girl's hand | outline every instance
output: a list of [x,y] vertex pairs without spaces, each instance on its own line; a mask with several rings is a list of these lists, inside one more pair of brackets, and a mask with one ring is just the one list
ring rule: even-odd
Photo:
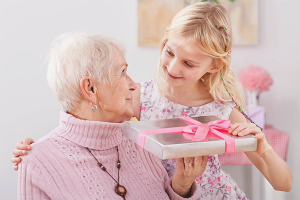
[[18,156],[22,156],[27,155],[27,151],[25,150],[31,150],[31,148],[30,144],[34,143],[33,139],[29,138],[24,139],[24,140],[17,143],[16,143],[14,151],[13,149],[13,154],[16,155],[12,157],[11,160],[12,163],[16,163],[13,166],[13,168],[16,172],[18,169],[18,163],[22,162],[21,161],[21,158]]
[[192,157],[184,158],[177,159],[177,165],[174,173],[172,179],[172,187],[174,191],[175,192],[179,195],[183,197],[189,197],[190,193],[191,187],[197,177],[205,171],[207,162],[208,160],[208,156],[200,156],[196,157]]
[[257,146],[257,150],[255,152],[261,155],[265,154],[268,150],[272,149],[272,148],[268,143],[265,137],[265,135],[255,124],[251,123],[234,123],[230,129],[229,127],[228,133],[238,136],[244,136],[249,134],[253,134],[258,140]]

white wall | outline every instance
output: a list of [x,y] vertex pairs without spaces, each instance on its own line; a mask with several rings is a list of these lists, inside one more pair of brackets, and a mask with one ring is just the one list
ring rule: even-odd
[[[127,60],[129,64],[129,73],[136,82],[147,80],[153,77],[159,52],[157,47],[137,47],[137,0],[120,0],[70,1],[66,0],[54,1],[10,1],[0,1],[0,120],[1,141],[0,150],[1,157],[0,174],[0,199],[6,200],[11,199],[16,199],[17,185],[17,172],[13,171],[10,159],[16,142],[30,136],[36,140],[57,126],[59,107],[47,86],[45,56],[51,43],[55,36],[68,31],[85,31],[89,33],[100,33],[114,37],[126,43],[127,49]],[[300,138],[299,111],[300,99],[299,95],[300,61],[300,18],[299,14],[300,8],[300,0],[259,0],[259,17],[260,21],[259,34],[259,46],[241,46],[233,48],[232,61],[232,66],[236,72],[240,69],[251,64],[257,64],[267,68],[274,80],[274,84],[269,92],[262,93],[260,104],[266,106],[267,114],[267,122],[288,133],[291,137],[287,162],[291,169],[294,176],[294,183],[292,191],[285,195],[280,195],[289,199],[300,199],[299,146]],[[246,167],[226,167],[235,178],[239,185],[247,190],[247,180],[242,180],[250,170]]]

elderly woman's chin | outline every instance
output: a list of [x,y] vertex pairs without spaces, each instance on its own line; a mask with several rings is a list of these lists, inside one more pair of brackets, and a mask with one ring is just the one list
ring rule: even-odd
[[[104,120],[108,122],[118,123],[122,123],[122,122],[130,120],[133,117],[134,113],[133,105],[132,100],[127,100],[126,98],[125,103],[115,103],[114,105],[110,105],[110,109],[108,111],[112,114],[109,118],[111,119]],[[104,113],[102,113],[105,115],[108,115]]]
[[124,116],[126,116],[126,119],[123,121],[127,121],[129,120],[133,117],[134,113],[133,104],[132,99],[130,100],[126,100],[126,113],[125,111]]

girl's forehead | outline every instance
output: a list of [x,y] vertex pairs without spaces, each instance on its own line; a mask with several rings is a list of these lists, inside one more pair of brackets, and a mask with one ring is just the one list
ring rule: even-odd
[[202,49],[196,44],[191,42],[187,42],[180,40],[169,39],[166,44],[166,45],[174,51],[187,56],[198,57],[204,55],[202,56],[206,56],[206,55]]

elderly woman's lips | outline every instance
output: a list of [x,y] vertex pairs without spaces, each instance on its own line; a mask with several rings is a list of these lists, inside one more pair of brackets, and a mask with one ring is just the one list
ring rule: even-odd
[[126,101],[128,101],[132,103],[133,103],[133,102],[132,98],[127,98]]

